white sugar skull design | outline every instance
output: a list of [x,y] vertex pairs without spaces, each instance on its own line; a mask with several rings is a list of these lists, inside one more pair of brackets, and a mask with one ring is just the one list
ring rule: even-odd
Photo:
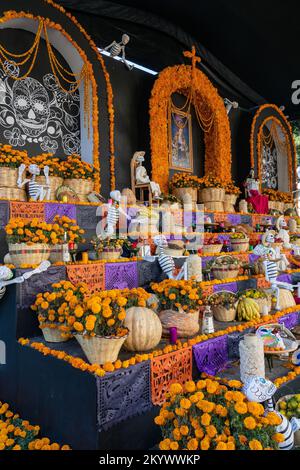
[[43,76],[41,82],[31,76],[15,81],[12,77],[19,77],[19,68],[16,64],[4,62],[4,68],[0,68],[0,132],[3,128],[3,138],[14,147],[24,146],[28,143],[32,145],[38,145],[43,152],[56,153],[60,146],[66,156],[75,153],[80,154],[80,98],[78,90],[66,92],[61,89],[54,75],[50,73]]
[[262,377],[255,376],[248,379],[245,383],[243,389],[244,394],[247,396],[248,400],[261,403],[272,398],[277,388],[272,382]]
[[13,95],[13,106],[15,113],[16,122],[27,136],[33,137],[37,137],[46,131],[50,113],[50,106],[48,93],[43,85],[35,79],[30,77],[28,77],[22,80],[14,82],[12,89]]

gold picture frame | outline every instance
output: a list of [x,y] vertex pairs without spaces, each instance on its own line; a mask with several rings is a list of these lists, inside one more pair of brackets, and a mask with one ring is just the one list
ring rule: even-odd
[[[192,130],[192,118],[190,113],[178,110],[170,112],[169,127],[169,169],[176,170],[193,173],[193,153]],[[182,147],[179,149],[179,144]]]

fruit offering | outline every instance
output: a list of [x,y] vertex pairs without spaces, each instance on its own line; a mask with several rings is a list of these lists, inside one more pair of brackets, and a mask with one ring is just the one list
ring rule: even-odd
[[234,232],[230,234],[230,238],[233,239],[247,239],[247,237],[245,233],[241,232]]
[[240,294],[237,295],[242,296],[243,296],[247,298],[256,299],[264,299],[268,297],[267,293],[262,290],[256,289],[249,289]]
[[289,419],[293,417],[300,418],[300,394],[297,394],[283,400],[278,403],[278,407],[280,412],[281,413]]
[[242,296],[241,296],[238,303],[237,310],[237,317],[238,321],[240,321],[247,320],[245,321],[258,320],[260,317],[260,313],[258,304],[256,303],[254,299],[248,297]]
[[235,294],[230,292],[217,292],[215,293],[209,297],[208,302],[210,306],[223,306],[227,308],[228,309],[234,307],[236,303],[237,299]]

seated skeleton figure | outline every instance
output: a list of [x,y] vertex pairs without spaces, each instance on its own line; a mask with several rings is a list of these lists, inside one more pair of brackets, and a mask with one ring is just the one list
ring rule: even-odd
[[159,184],[153,181],[151,181],[146,169],[143,165],[145,158],[144,159],[145,151],[138,151],[133,155],[132,162],[133,167],[135,172],[132,178],[134,181],[133,187],[139,187],[139,185],[149,185],[150,189],[154,199],[161,199],[161,192]]

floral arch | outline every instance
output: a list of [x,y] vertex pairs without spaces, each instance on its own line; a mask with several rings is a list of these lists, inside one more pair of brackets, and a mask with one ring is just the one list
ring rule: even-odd
[[296,171],[296,149],[291,126],[288,120],[282,111],[275,104],[266,104],[259,107],[252,121],[250,141],[250,157],[251,167],[255,169],[256,174],[259,180],[262,181],[262,160],[261,162],[263,146],[268,138],[265,136],[264,129],[267,128],[270,135],[271,135],[271,125],[277,125],[285,139],[286,143],[286,152],[287,162],[282,162],[287,164],[287,180],[288,188],[284,189],[290,191],[294,190],[294,186]]
[[201,60],[195,57],[195,49],[193,48],[192,53],[185,51],[184,56],[192,57],[192,66],[184,65],[169,67],[161,72],[153,87],[150,102],[150,128],[152,175],[153,180],[160,184],[162,191],[168,190],[169,169],[168,124],[168,108],[171,96],[176,92],[188,97],[191,92],[192,103],[201,115],[203,123],[211,121],[211,126],[204,126],[205,156],[205,174],[216,176],[226,183],[231,182],[231,134],[229,121],[223,100],[205,74],[195,67],[196,62]]

